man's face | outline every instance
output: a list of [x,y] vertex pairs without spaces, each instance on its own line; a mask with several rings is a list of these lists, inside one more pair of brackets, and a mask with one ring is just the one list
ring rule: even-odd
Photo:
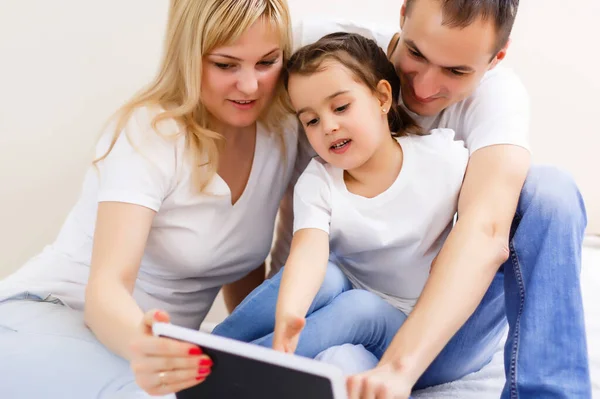
[[402,29],[398,43],[390,57],[400,77],[402,98],[405,105],[408,109],[420,115],[427,116],[436,115],[447,107],[468,97],[475,89],[486,71],[492,69],[505,55],[508,44],[494,56],[496,44],[496,29],[493,21],[477,19],[465,28],[443,26],[443,15],[440,0],[413,0],[409,14],[405,15],[405,5],[402,8],[400,25]]

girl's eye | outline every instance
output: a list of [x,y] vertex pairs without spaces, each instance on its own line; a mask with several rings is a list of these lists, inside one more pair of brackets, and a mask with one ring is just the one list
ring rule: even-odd
[[311,120],[306,123],[307,128],[309,126],[315,125],[318,121],[318,120],[319,119],[315,118]]
[[350,104],[345,104],[345,105],[335,108],[335,112],[343,112],[348,108]]

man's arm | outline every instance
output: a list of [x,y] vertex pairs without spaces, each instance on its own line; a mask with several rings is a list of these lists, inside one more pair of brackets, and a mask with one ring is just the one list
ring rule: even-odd
[[475,150],[470,159],[459,199],[458,210],[459,218],[432,266],[431,274],[418,302],[405,323],[399,331],[381,360],[381,364],[391,364],[394,369],[406,376],[414,383],[478,306],[499,267],[509,256],[509,239],[510,229],[530,163],[530,155],[527,149],[514,145],[494,145]]
[[223,295],[225,304],[228,311],[230,313],[242,302],[245,297],[263,282],[264,282],[266,269],[265,262],[263,264],[238,281],[228,284],[223,286]]

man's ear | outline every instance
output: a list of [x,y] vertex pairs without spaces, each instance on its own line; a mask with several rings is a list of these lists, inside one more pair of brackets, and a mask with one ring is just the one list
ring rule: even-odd
[[498,64],[501,61],[505,58],[509,47],[511,43],[511,39],[509,38],[504,46],[496,55],[492,60],[487,70],[491,70],[495,68]]
[[400,27],[402,30],[406,17],[406,0],[404,0],[403,4],[401,8],[400,15]]
[[386,80],[383,79],[378,82],[376,89],[377,91],[377,96],[379,99],[380,106],[384,113],[388,113],[393,102],[392,89],[390,83]]
[[400,37],[400,32],[396,32],[390,41],[388,45],[387,51],[387,55],[388,59],[391,58],[391,57],[395,50],[398,44]]

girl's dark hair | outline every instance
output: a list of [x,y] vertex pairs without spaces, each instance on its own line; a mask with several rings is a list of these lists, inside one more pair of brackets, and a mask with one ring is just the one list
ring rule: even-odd
[[334,60],[340,63],[353,72],[355,76],[375,93],[380,80],[388,81],[392,89],[392,105],[388,113],[388,123],[393,136],[399,136],[410,134],[422,134],[421,129],[415,122],[397,102],[400,92],[400,81],[395,70],[394,65],[390,62],[385,53],[374,41],[357,34],[339,32],[326,35],[313,44],[305,46],[294,53],[288,62],[284,75],[284,82],[287,90],[290,75],[295,74],[308,75],[321,70],[323,62],[327,60]]

